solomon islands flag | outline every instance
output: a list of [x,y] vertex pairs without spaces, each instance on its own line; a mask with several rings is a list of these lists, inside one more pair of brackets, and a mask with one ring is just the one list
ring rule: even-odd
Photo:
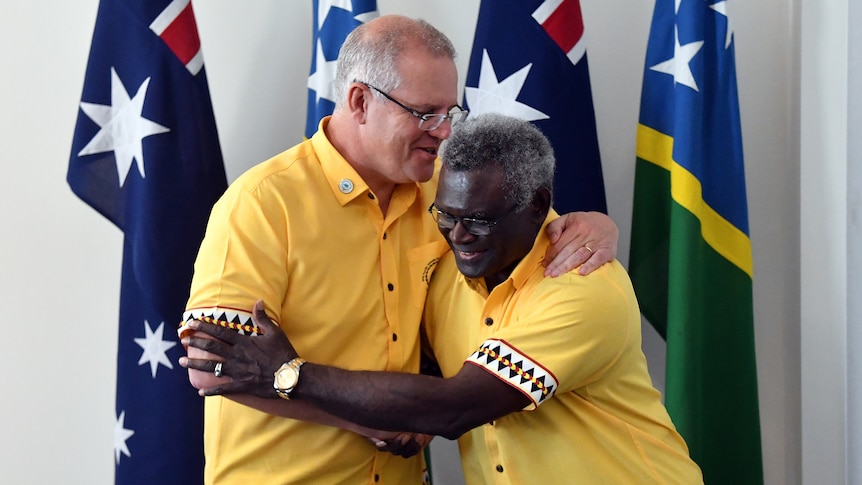
[[666,405],[675,424],[689,445],[692,458],[701,466],[706,484],[763,484],[753,321],[752,277],[753,269],[748,220],[740,118],[735,67],[735,42],[725,0],[656,0],[647,52],[637,139],[637,155],[630,263],[630,272],[642,312],[667,342]]
[[177,340],[175,328],[186,303],[196,254],[213,204],[226,187],[226,180],[194,16],[189,0],[104,0],[100,1],[73,141],[67,179],[74,193],[124,231],[124,244],[120,308],[116,409],[114,434],[115,482],[119,484],[191,484],[203,481],[203,401],[188,382],[187,372],[175,362],[185,352]]

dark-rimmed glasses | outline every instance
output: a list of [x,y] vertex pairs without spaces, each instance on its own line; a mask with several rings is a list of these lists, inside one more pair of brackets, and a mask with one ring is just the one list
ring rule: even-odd
[[435,113],[421,113],[414,109],[407,106],[394,98],[387,93],[370,84],[360,81],[356,81],[374,90],[384,96],[385,98],[394,103],[419,120],[418,126],[420,130],[427,131],[437,130],[448,118],[453,126],[462,121],[467,117],[468,111],[457,105],[451,108],[448,113],[443,114]]
[[490,234],[495,226],[507,216],[516,210],[517,204],[514,205],[501,216],[494,220],[489,220],[467,217],[460,217],[452,215],[440,210],[436,205],[432,203],[428,210],[432,217],[440,228],[452,230],[459,221],[463,228],[471,234],[478,236],[486,236]]

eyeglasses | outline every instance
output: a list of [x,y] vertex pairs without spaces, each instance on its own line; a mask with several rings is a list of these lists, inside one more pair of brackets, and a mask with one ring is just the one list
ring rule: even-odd
[[466,217],[457,217],[442,211],[433,203],[428,210],[432,217],[440,228],[452,230],[459,221],[464,229],[471,234],[478,236],[486,236],[491,234],[493,228],[507,216],[516,210],[517,204],[513,205],[507,212],[495,220],[489,220]]
[[431,131],[436,129],[442,125],[448,118],[453,126],[462,121],[467,117],[469,112],[457,105],[451,108],[448,113],[443,114],[433,113],[421,113],[405,105],[394,98],[387,93],[370,84],[360,81],[355,81],[361,83],[383,95],[387,99],[393,102],[413,116],[419,119],[419,130]]

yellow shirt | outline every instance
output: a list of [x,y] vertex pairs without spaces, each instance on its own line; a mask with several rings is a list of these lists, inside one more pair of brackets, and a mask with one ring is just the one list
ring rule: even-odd
[[[267,313],[283,328],[300,354],[308,360],[348,369],[418,372],[419,363],[418,332],[427,284],[417,284],[425,270],[422,245],[442,241],[436,225],[426,211],[436,192],[436,178],[427,184],[399,186],[392,197],[385,219],[369,187],[328,141],[323,131],[327,119],[310,139],[249,170],[232,184],[213,210],[195,266],[195,274],[184,320],[205,316],[242,324],[250,323],[250,311],[257,298],[265,301]],[[205,401],[206,483],[228,484],[421,484],[424,466],[421,456],[407,459],[380,452],[363,437],[339,429],[268,415],[216,396]]]
[[572,272],[556,278],[545,278],[540,263],[549,243],[542,229],[532,250],[520,263],[509,278],[488,293],[482,280],[469,280],[459,273],[451,253],[442,258],[433,276],[426,309],[426,332],[444,376],[454,376],[463,365],[477,365],[522,392],[532,401],[525,411],[514,413],[468,432],[458,440],[467,485],[504,484],[702,484],[701,470],[688,456],[687,446],[676,431],[648,375],[646,360],[641,350],[640,313],[627,273],[617,261],[606,264],[587,277]]

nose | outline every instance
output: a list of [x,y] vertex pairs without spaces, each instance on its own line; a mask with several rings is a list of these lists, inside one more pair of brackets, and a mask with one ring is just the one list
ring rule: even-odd
[[428,131],[428,133],[437,138],[443,140],[447,139],[451,135],[452,129],[451,119],[446,118],[437,128]]
[[464,226],[460,221],[456,221],[455,226],[449,230],[449,239],[452,243],[461,244],[466,244],[473,241],[478,237],[471,233],[466,230]]

